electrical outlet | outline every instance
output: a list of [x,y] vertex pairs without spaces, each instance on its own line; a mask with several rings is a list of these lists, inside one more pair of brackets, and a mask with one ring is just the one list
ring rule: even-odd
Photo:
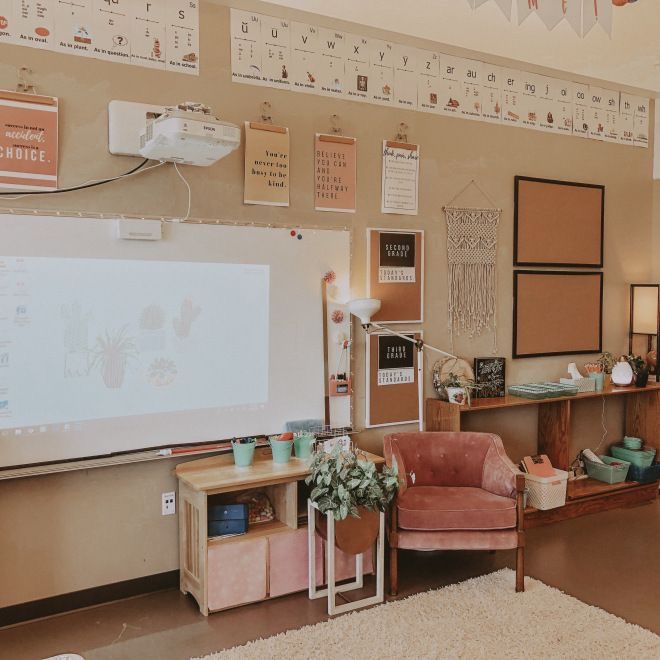
[[162,515],[174,515],[176,511],[176,505],[175,492],[167,492],[162,494]]

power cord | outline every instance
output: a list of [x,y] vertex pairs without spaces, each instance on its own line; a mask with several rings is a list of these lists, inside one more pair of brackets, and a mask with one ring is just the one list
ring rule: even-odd
[[185,222],[189,219],[191,211],[191,204],[192,194],[190,185],[186,179],[180,171],[176,162],[173,163],[176,172],[179,177],[184,183],[187,189],[188,195],[188,200],[187,211],[185,217],[180,221]]
[[10,192],[0,192],[0,196],[13,200],[20,199],[28,196],[37,195],[43,195],[65,193],[89,188],[113,182],[140,173],[140,174],[165,164],[165,161],[160,161],[154,165],[143,169],[150,159],[146,158],[138,165],[129,171],[114,177],[98,180],[90,180],[80,185],[52,190],[28,191],[17,194],[18,191]]

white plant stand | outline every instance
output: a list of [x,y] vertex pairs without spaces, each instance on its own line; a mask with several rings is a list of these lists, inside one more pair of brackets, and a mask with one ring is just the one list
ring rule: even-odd
[[317,589],[316,571],[315,512],[318,508],[308,499],[309,595],[310,600],[327,597],[328,603],[328,614],[331,616],[384,602],[384,557],[385,515],[381,511],[379,515],[379,533],[377,538],[376,565],[376,595],[338,605],[336,603],[336,594],[362,588],[364,584],[363,577],[363,555],[359,554],[355,556],[356,568],[356,580],[337,586],[335,579],[335,521],[332,512],[326,513],[327,529],[327,551],[326,555],[327,565],[327,588]]

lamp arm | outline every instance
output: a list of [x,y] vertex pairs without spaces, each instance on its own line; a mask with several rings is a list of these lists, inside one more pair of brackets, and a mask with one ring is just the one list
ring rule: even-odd
[[363,324],[364,329],[368,333],[370,328],[375,328],[379,330],[406,340],[416,345],[417,349],[420,351],[427,349],[431,350],[451,358],[457,359],[455,356],[440,349],[425,343],[421,340],[417,340],[401,333],[394,331],[388,327],[377,323],[371,322],[367,324]]

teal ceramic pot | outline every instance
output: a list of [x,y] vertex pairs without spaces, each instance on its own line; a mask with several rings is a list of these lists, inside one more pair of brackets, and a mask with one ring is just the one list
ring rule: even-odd
[[288,463],[291,457],[293,445],[293,440],[285,441],[271,439],[270,442],[272,453],[273,463],[280,464]]
[[307,459],[311,457],[315,440],[314,436],[310,434],[302,434],[294,438],[295,457],[302,459]]
[[256,444],[256,442],[246,443],[239,443],[232,441],[232,447],[234,458],[234,462],[237,467],[249,467],[253,462]]

